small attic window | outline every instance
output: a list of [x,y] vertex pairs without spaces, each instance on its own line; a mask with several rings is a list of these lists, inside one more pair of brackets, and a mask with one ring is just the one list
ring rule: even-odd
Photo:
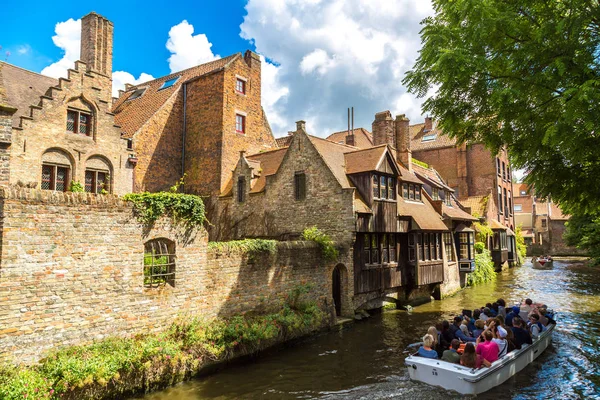
[[144,93],[146,89],[147,88],[140,88],[142,89],[137,89],[131,94],[127,100],[128,101],[130,101],[138,98],[142,96]]
[[430,133],[428,134],[423,136],[422,138],[422,142],[434,141],[436,139],[437,135],[436,133]]
[[172,78],[164,82],[162,86],[158,89],[160,90],[168,88],[174,85],[180,77],[178,76],[173,78]]

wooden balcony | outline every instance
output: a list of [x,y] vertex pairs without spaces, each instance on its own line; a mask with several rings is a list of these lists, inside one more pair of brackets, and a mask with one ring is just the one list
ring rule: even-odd
[[417,269],[417,278],[416,278],[418,286],[431,284],[443,282],[444,278],[444,266],[443,261],[439,260],[440,261],[431,261],[419,262]]

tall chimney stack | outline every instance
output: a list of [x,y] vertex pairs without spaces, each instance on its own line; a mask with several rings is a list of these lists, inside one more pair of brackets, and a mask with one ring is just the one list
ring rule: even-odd
[[81,46],[80,57],[82,61],[86,63],[88,71],[93,71],[106,76],[112,78],[113,35],[113,24],[107,19],[92,11],[91,13],[83,17],[81,21]]
[[396,116],[395,123],[395,132],[397,147],[397,160],[405,166],[410,171],[412,171],[412,155],[410,135],[409,130],[409,126],[410,122],[408,118],[403,114]]
[[372,124],[372,133],[374,145],[376,146],[384,144],[388,144],[395,148],[394,125],[394,121],[392,117],[390,110],[376,113],[374,122]]

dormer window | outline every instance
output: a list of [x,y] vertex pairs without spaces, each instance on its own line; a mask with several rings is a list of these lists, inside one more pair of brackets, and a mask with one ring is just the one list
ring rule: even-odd
[[422,137],[422,142],[426,142],[433,141],[436,139],[437,135],[436,133],[428,133]]
[[373,199],[381,199],[396,200],[396,179],[390,176],[375,174],[374,173],[372,177],[373,191]]
[[92,114],[77,110],[67,110],[67,122],[66,127],[68,132],[90,136],[91,132],[91,115]]
[[179,76],[172,78],[164,82],[162,86],[158,89],[161,90],[171,87],[176,83],[179,78]]
[[144,93],[146,89],[147,88],[140,88],[142,89],[137,89],[128,97],[127,101],[130,101],[138,98],[141,97]]
[[439,200],[439,189],[434,187],[432,187],[432,198],[435,202],[435,200]]
[[451,192],[447,191],[445,191],[445,204],[450,207],[452,207],[451,194]]

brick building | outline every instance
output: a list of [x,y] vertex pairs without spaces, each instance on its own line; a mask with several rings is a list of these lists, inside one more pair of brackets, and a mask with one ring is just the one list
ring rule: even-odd
[[[423,124],[410,125],[409,143],[397,143],[390,126],[391,117],[389,113],[377,113],[371,134],[363,128],[355,129],[349,140],[355,140],[355,145],[361,147],[377,146],[382,143],[388,143],[392,146],[404,146],[410,153],[410,157],[419,160],[439,172],[441,179],[459,201],[469,212],[487,221],[495,232],[488,245],[498,269],[517,262],[516,245],[514,238],[514,219],[511,169],[506,150],[503,150],[495,157],[480,143],[458,145],[456,141],[443,133],[431,118],[426,118]],[[341,131],[328,136],[328,140],[339,142],[345,140],[345,132]]]
[[113,29],[112,23],[99,15],[91,13],[82,18],[81,61],[76,62],[73,69],[68,69],[68,77],[56,80],[0,61],[0,184],[9,184],[61,191],[68,190],[72,180],[81,183],[87,192],[124,194],[131,191],[132,174],[134,165],[128,160],[127,143],[123,138],[111,111],[112,103],[112,51]]
[[115,118],[129,144],[132,155],[137,162],[133,178],[134,191],[158,191],[167,189],[175,183],[185,174],[185,192],[214,197],[222,192],[238,159],[239,151],[257,152],[277,147],[261,104],[261,59],[256,53],[247,50],[244,55],[237,54],[171,74],[136,86],[126,85],[126,90],[121,92],[113,107]]
[[[402,150],[398,151],[386,143],[362,149],[346,144],[346,138],[339,143],[308,135],[303,121],[298,121],[296,130],[279,142],[286,147],[255,154],[241,152],[234,172],[221,197],[217,231],[221,238],[265,237],[289,239],[300,236],[305,227],[316,226],[331,236],[342,249],[339,265],[334,269],[332,279],[334,288],[339,284],[338,313],[346,315],[356,309],[377,307],[384,298],[395,298],[402,301],[418,295],[430,295],[433,290],[442,295],[459,288],[460,282],[456,239],[451,233],[453,222],[446,217],[454,211],[455,220],[463,222],[468,237],[474,237],[468,227],[474,219],[452,199],[443,205],[441,200],[432,200],[428,186],[412,170],[411,158]],[[408,120],[401,118],[399,123],[390,127],[396,136],[407,142]],[[471,266],[469,239],[465,239],[467,265]]]

